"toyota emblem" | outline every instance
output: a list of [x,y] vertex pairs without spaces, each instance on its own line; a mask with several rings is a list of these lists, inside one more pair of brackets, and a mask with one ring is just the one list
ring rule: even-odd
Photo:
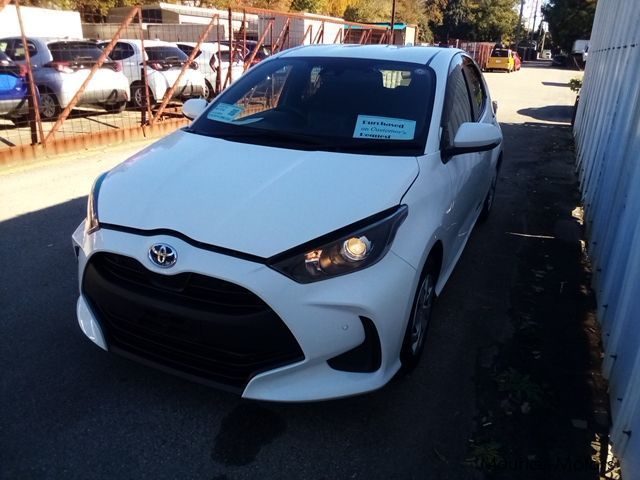
[[170,268],[176,263],[177,259],[177,254],[175,249],[169,245],[162,243],[158,243],[160,244],[155,244],[150,247],[148,255],[150,260],[157,266],[161,268]]

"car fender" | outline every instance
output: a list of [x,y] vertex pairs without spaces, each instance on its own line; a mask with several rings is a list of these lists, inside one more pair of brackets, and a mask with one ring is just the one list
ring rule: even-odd
[[[417,274],[414,282],[417,287],[417,282],[429,255],[437,242],[441,242],[445,259],[447,249],[456,231],[447,214],[452,201],[450,176],[442,164],[439,152],[417,158],[420,170],[419,174],[400,202],[409,206],[408,216],[398,231],[392,249],[395,253],[416,269]],[[444,284],[440,275],[435,291],[440,292]],[[444,272],[444,264],[440,270]]]

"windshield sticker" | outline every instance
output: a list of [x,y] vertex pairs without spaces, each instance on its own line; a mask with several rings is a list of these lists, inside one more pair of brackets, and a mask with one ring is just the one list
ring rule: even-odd
[[207,117],[208,119],[223,122],[229,123],[243,111],[243,109],[234,105],[223,103],[218,103],[213,109],[208,112]]
[[415,131],[416,122],[411,120],[393,118],[362,115],[358,115],[356,124],[352,138],[362,138],[386,140],[413,140]]

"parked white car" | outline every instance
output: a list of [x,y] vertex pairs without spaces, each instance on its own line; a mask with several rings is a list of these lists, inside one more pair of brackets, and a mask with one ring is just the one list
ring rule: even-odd
[[491,209],[502,155],[502,136],[482,74],[473,60],[460,50],[418,47],[331,45],[290,49],[261,62],[209,104],[200,98],[185,102],[184,113],[195,121],[152,145],[97,179],[89,197],[88,215],[73,234],[79,272],[78,321],[83,332],[99,347],[187,377],[236,391],[246,398],[280,401],[306,401],[342,397],[374,390],[386,384],[400,369],[414,368],[422,351],[436,295],[442,291],[477,221],[486,218]]
[[[199,52],[195,58],[198,64],[198,69],[202,72],[205,77],[206,90],[203,98],[211,100],[225,85],[226,79],[231,69],[231,83],[235,82],[244,72],[244,63],[241,53],[235,56],[232,64],[230,56],[230,48],[225,45],[220,45],[217,43],[203,42],[199,48]],[[190,55],[197,44],[196,42],[177,42],[176,44],[186,55]],[[220,69],[220,88],[217,87],[218,66]]]
[[[94,42],[83,40],[57,39],[50,38],[30,37],[27,40],[34,79],[40,93],[40,113],[44,120],[56,119],[62,109],[66,108],[88,76],[91,68],[103,53]],[[129,84],[118,63],[108,60],[102,66],[94,75],[82,94],[77,106],[97,105],[111,112],[118,112],[123,110],[130,98]],[[26,65],[23,41],[21,37],[0,38],[0,49],[16,63]]]
[[[189,58],[175,44],[157,40],[144,40],[144,59],[147,63],[146,73],[149,89],[150,101],[151,105],[161,102],[167,90],[174,84],[178,77],[182,67]],[[117,42],[109,57],[121,64],[124,73],[128,79],[131,87],[132,105],[140,109],[144,103],[144,85],[142,80],[143,64],[143,54],[141,40],[130,40],[124,39]],[[187,70],[173,93],[172,98],[184,99],[203,96],[206,92],[205,80],[203,75],[197,68],[197,64],[193,63]],[[109,42],[102,42],[100,46],[105,47]]]

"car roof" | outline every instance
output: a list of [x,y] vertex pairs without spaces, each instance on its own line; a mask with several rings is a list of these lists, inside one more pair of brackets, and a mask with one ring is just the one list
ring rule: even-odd
[[[203,42],[200,46],[200,50],[208,52],[217,52],[219,46],[220,51],[229,51],[229,47],[225,45],[219,45],[214,42]],[[197,42],[184,42],[180,41],[175,43],[177,44],[186,45],[192,47],[196,46]]]
[[[165,46],[176,46],[176,44],[172,42],[168,42],[160,40],[150,40],[144,39],[144,45],[146,49],[146,47]],[[141,39],[119,39],[118,42],[123,42],[135,44],[141,47]],[[107,39],[106,43],[110,42]]]
[[[93,43],[93,41],[91,40],[81,38],[61,37],[51,37],[31,36],[27,36],[27,41],[37,41],[42,42],[46,44],[56,42],[80,42]],[[0,38],[0,40],[20,40],[23,38],[20,36],[12,36],[8,37]]]
[[425,64],[430,62],[437,57],[439,61],[444,61],[448,64],[451,58],[462,51],[458,49],[421,46],[372,45],[334,44],[330,45],[312,45],[299,47],[286,50],[279,56],[284,57],[322,57],[355,58],[396,61]]

